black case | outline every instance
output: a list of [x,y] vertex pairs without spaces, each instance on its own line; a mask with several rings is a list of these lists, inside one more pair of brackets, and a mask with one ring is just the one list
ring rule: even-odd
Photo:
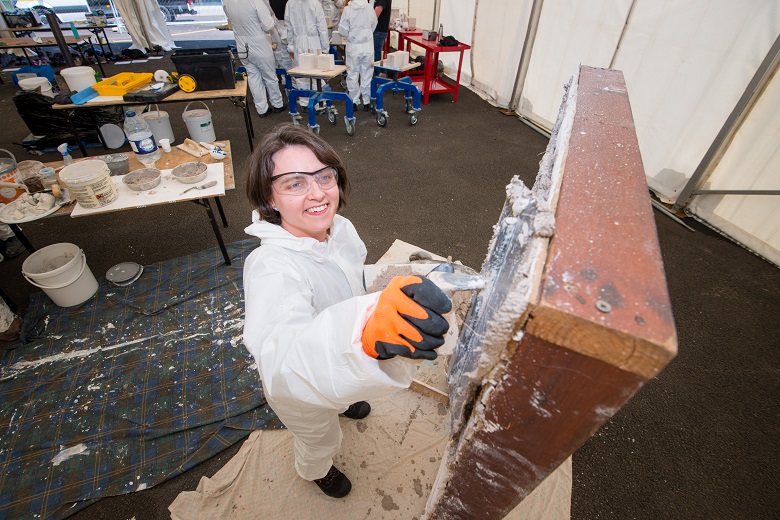
[[186,74],[195,78],[197,84],[196,91],[210,90],[231,89],[235,88],[235,59],[229,47],[223,48],[197,49],[187,49],[177,50],[171,55],[171,59],[179,75]]

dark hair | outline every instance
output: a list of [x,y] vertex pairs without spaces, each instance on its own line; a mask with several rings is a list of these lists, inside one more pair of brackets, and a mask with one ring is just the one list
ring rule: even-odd
[[246,185],[246,194],[253,208],[257,210],[263,220],[279,225],[281,224],[281,215],[274,210],[270,202],[273,192],[271,178],[274,174],[275,165],[273,160],[274,154],[288,146],[301,145],[311,150],[320,162],[337,170],[338,177],[339,199],[338,211],[346,205],[346,197],[349,193],[351,188],[343,162],[333,147],[321,138],[301,126],[287,123],[276,126],[269,133],[264,136],[250,157]]

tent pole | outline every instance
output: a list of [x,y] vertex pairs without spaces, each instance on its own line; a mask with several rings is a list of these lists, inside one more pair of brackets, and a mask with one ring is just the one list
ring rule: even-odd
[[534,0],[531,13],[529,20],[517,73],[516,80],[510,100],[509,110],[516,111],[518,107],[520,98],[527,73],[538,27],[542,8],[544,0]]
[[763,91],[780,64],[780,34],[770,49],[739,100],[692,175],[672,206],[672,211],[676,211],[686,206],[693,193],[711,174],[725,152],[729,144]]
[[[437,31],[438,29],[440,16],[441,6],[441,0],[435,0],[434,4],[434,8],[433,21],[432,31]],[[439,35],[440,37],[443,35]]]
[[608,68],[612,70],[617,59],[618,54],[623,42],[633,14],[636,3],[636,0],[632,0],[632,2],[626,17],[625,23],[620,36],[611,60]]

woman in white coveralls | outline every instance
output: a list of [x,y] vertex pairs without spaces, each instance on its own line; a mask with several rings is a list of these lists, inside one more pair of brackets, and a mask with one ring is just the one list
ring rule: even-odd
[[366,249],[350,221],[336,213],[345,204],[350,185],[343,164],[333,148],[316,135],[299,126],[281,124],[264,137],[250,159],[246,190],[254,211],[248,233],[261,239],[261,245],[248,256],[244,265],[245,316],[243,342],[256,361],[268,403],[294,436],[295,467],[301,478],[315,482],[325,494],[339,499],[351,491],[351,481],[332,464],[342,439],[338,415],[360,420],[371,412],[367,400],[410,386],[415,366],[399,358],[434,359],[448,327],[442,315],[452,309],[449,299],[428,278],[414,276],[396,277],[382,292],[365,295],[362,278]]
[[[295,67],[299,65],[298,54],[303,53],[327,53],[329,49],[329,39],[324,12],[319,0],[289,0],[285,9],[285,22],[287,29],[288,51]],[[297,89],[306,89],[311,90],[311,81],[304,78],[296,78],[295,83]],[[306,106],[308,102],[308,98],[298,98],[299,105]]]
[[370,88],[373,75],[373,59],[374,55],[373,38],[373,31],[377,24],[377,20],[374,9],[370,6],[368,0],[352,0],[344,9],[341,20],[338,27],[338,31],[346,40],[347,89],[355,107],[362,97],[364,110],[370,110]]
[[263,0],[224,0],[223,8],[234,32],[239,57],[247,70],[249,86],[253,97],[256,109],[261,117],[267,116],[272,109],[274,113],[282,112],[284,108],[284,103],[276,75],[274,54],[267,34],[275,29],[274,20],[269,7]]

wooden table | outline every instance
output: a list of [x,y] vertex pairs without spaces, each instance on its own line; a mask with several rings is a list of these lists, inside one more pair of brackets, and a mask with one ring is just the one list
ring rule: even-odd
[[[469,45],[460,43],[456,46],[442,46],[436,41],[423,40],[422,35],[406,35],[405,38],[409,45],[416,45],[425,49],[425,65],[421,78],[414,81],[421,89],[423,96],[423,104],[427,104],[430,94],[453,93],[453,102],[457,101],[459,82],[460,77],[464,51],[470,49]],[[445,53],[448,52],[459,52],[459,60],[456,78],[454,84],[444,79],[437,76],[438,58],[440,53]]]
[[[219,99],[229,99],[234,105],[243,109],[245,125],[250,146],[250,150],[253,150],[253,143],[254,131],[248,104],[246,100],[247,94],[247,80],[237,80],[234,89],[226,89],[203,91],[197,91],[190,93],[179,90],[159,101],[155,104],[181,103]],[[64,110],[72,133],[76,139],[83,156],[89,156],[83,143],[70,119],[70,110],[74,110],[97,107],[133,105],[134,107],[145,103],[136,101],[128,102],[123,100],[119,97],[108,97],[100,96],[81,105],[71,104],[53,104],[52,108],[58,110]],[[102,136],[98,130],[98,135],[102,143]],[[97,122],[94,123],[97,129]]]
[[[199,190],[192,190],[187,194],[165,203],[192,202],[204,207],[227,266],[232,264],[210,203],[210,199],[214,199],[223,226],[227,227],[228,223],[218,195],[206,196],[199,196]],[[222,163],[224,171],[224,191],[235,189],[235,181],[230,142],[226,140],[221,142],[226,145],[223,149],[228,152],[227,157],[221,161],[214,159],[207,153],[201,157],[201,162],[208,164]],[[154,166],[161,170],[167,170],[188,162],[197,161],[195,157],[173,146],[170,153],[161,152],[161,156]],[[16,236],[31,254],[36,250],[16,224],[8,224]],[[63,206],[57,211],[43,218],[59,217],[72,215],[76,203]],[[128,152],[130,172],[139,169],[146,167],[137,161],[134,154]],[[149,206],[163,204],[144,202],[132,207],[118,207],[116,211],[134,210]],[[46,164],[56,169],[62,166],[62,161]],[[197,183],[192,185],[180,184],[181,191],[193,186],[203,184]],[[114,210],[108,204],[101,213],[93,213],[96,215]],[[76,218],[93,215],[91,214],[82,214]],[[119,182],[115,177],[113,182]],[[76,162],[84,160],[78,158]]]
[[[31,49],[55,46],[59,47],[58,43],[55,38],[51,37],[40,38],[40,43],[30,37],[25,37],[21,38],[0,38],[0,50],[5,49],[22,49],[27,60],[28,64],[32,65],[32,61],[27,53],[27,49]],[[94,48],[92,44],[91,37],[77,38],[70,36],[63,36],[66,45],[70,46],[74,46],[81,56],[84,63],[85,59],[81,46],[87,43]],[[96,60],[101,71],[101,74],[105,75],[100,60]]]
[[[106,28],[112,28],[117,27],[117,24],[107,24],[103,25],[87,24],[80,24],[76,21],[73,27],[77,30],[85,29],[97,37],[97,42],[101,49],[105,57],[106,55],[103,46],[104,44],[100,37],[101,32],[109,51],[110,56],[114,54],[110,41],[105,31]],[[40,26],[38,27],[16,28],[7,28],[5,30],[15,33],[51,32],[51,28],[48,26]],[[59,28],[66,31],[71,29],[70,24],[61,24]]]

